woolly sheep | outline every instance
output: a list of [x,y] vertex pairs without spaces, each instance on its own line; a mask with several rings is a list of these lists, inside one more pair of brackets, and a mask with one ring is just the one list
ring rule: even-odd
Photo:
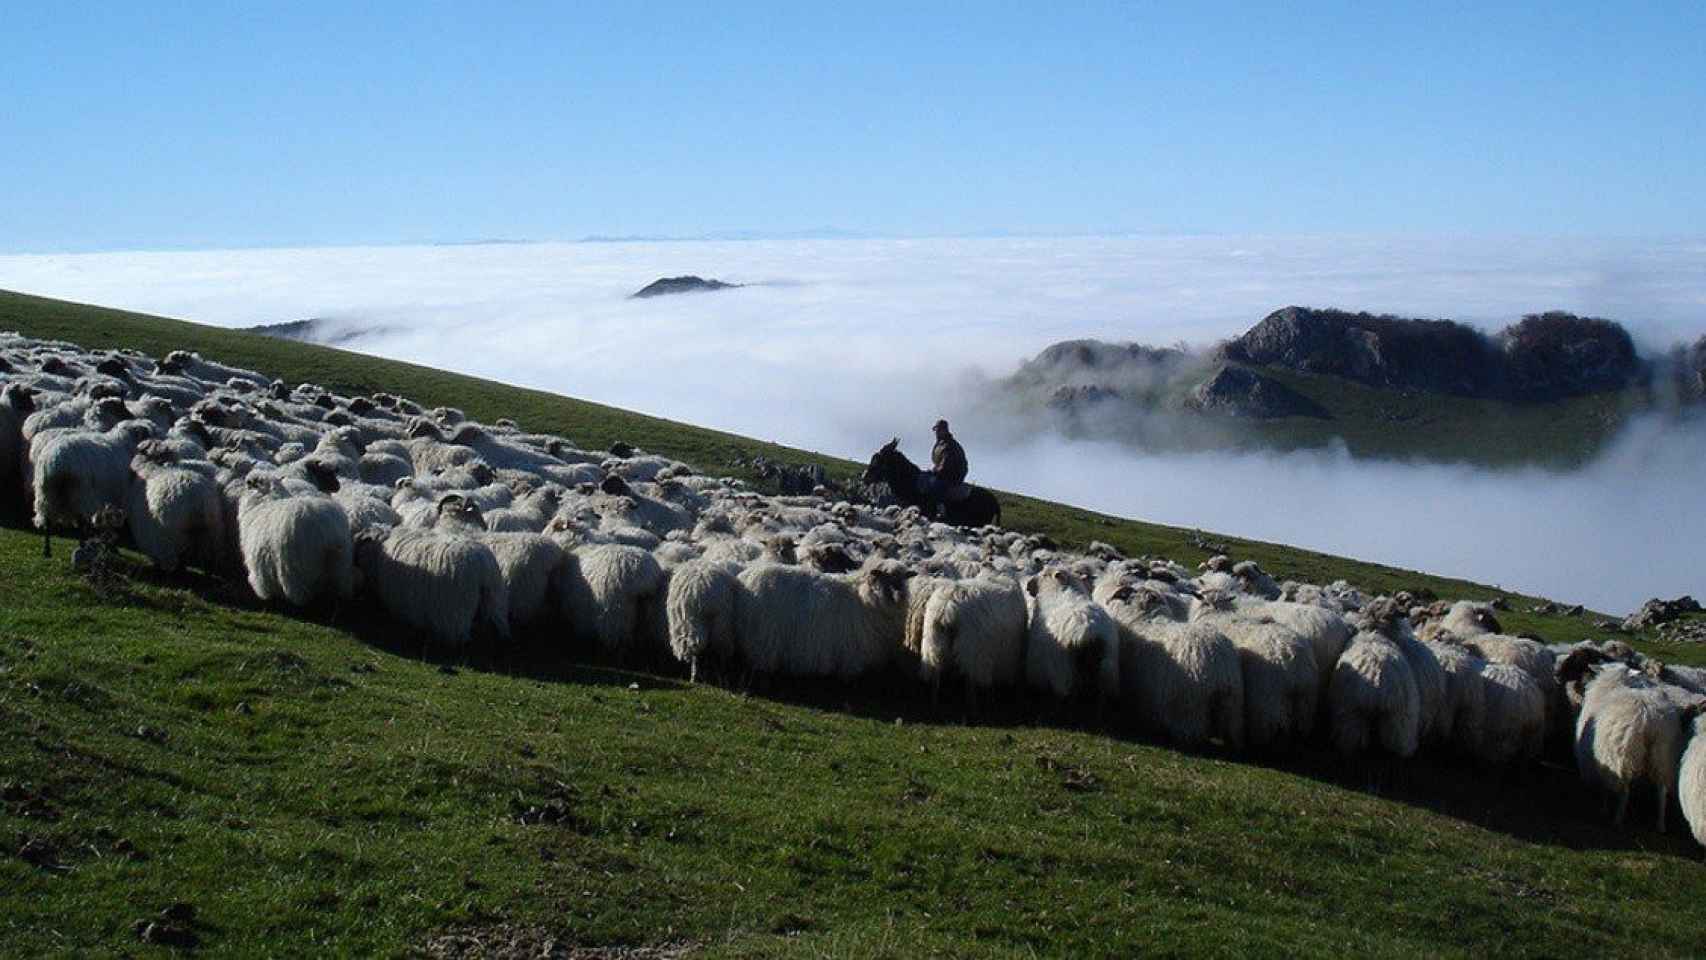
[[698,559],[684,562],[670,571],[665,600],[665,615],[670,649],[673,656],[688,667],[690,680],[699,681],[707,659],[724,663],[735,654],[736,598],[741,587],[737,578],[739,570],[733,565]]
[[1485,705],[1485,725],[1477,742],[1475,757],[1485,765],[1501,765],[1513,760],[1538,760],[1543,748],[1547,727],[1545,694],[1531,676],[1519,668],[1506,663],[1487,662],[1481,668]]
[[1706,846],[1706,720],[1700,716],[1706,707],[1697,705],[1685,708],[1683,729],[1688,742],[1680,763],[1677,787],[1677,795],[1684,817],[1697,843]]
[[139,443],[152,435],[152,427],[143,421],[127,421],[102,434],[84,430],[48,431],[34,438],[30,450],[35,526],[46,534],[53,525],[80,526],[103,507],[124,508],[130,482],[130,461]]
[[512,632],[539,625],[559,612],[562,603],[557,594],[562,587],[568,556],[561,546],[546,536],[533,533],[504,532],[477,534],[474,538],[488,547],[497,560],[507,593],[509,622]]
[[1234,610],[1220,611],[1206,605],[1193,610],[1192,619],[1210,622],[1235,644],[1243,676],[1243,698],[1245,713],[1244,735],[1246,744],[1257,750],[1287,745],[1311,735],[1319,694],[1320,676],[1310,641],[1276,622],[1243,617]]
[[1330,740],[1343,756],[1355,757],[1375,746],[1398,758],[1412,757],[1419,747],[1421,702],[1410,664],[1395,642],[1379,634],[1365,631],[1355,635],[1337,661],[1328,690]]
[[1025,593],[1011,580],[972,579],[949,583],[934,591],[926,603],[921,644],[921,675],[937,696],[944,673],[954,671],[964,680],[968,700],[974,700],[978,690],[1012,685],[1019,679],[1023,666],[1027,621]]
[[907,581],[912,574],[895,561],[878,561],[852,574],[822,574],[801,568],[774,564],[758,564],[740,572],[736,607],[737,645],[749,668],[763,676],[822,677],[849,680],[889,664],[901,644],[908,599]]
[[490,549],[476,540],[435,531],[400,528],[364,530],[357,540],[356,560],[364,575],[365,588],[393,618],[424,632],[428,641],[455,649],[471,642],[477,627],[487,629],[501,641],[509,638],[508,598],[499,563]]
[[1119,626],[1122,647],[1120,656],[1121,688],[1127,711],[1135,713],[1146,729],[1158,731],[1177,744],[1196,747],[1218,738],[1228,749],[1240,749],[1244,741],[1243,675],[1236,646],[1208,622],[1183,623],[1173,616],[1161,589],[1142,586],[1121,591],[1110,597],[1107,608]]
[[1575,726],[1575,756],[1582,781],[1615,799],[1614,824],[1623,825],[1631,792],[1636,783],[1644,781],[1656,788],[1658,830],[1663,833],[1671,786],[1676,777],[1683,746],[1683,710],[1655,682],[1620,663],[1604,663],[1586,682],[1581,711]]
[[303,608],[325,594],[342,600],[353,596],[353,540],[348,517],[336,502],[323,496],[285,496],[278,480],[253,474],[245,482],[247,490],[239,502],[237,522],[241,555],[253,593],[262,600],[282,599]]
[[1026,580],[1025,589],[1030,598],[1025,673],[1030,685],[1063,700],[1082,692],[1095,691],[1099,701],[1118,696],[1120,683],[1120,642],[1118,628],[1106,611],[1092,601],[1082,582],[1071,572],[1056,566]]
[[224,566],[224,553],[227,541],[224,509],[219,487],[210,475],[179,465],[157,462],[146,455],[141,451],[132,464],[135,475],[126,508],[129,531],[136,546],[159,570],[171,572],[187,562],[209,570]]
[[600,651],[631,661],[647,659],[653,652],[649,647],[654,640],[662,641],[666,626],[662,623],[665,577],[654,557],[644,549],[620,544],[603,544],[576,551],[564,570],[563,609],[576,637],[595,642]]

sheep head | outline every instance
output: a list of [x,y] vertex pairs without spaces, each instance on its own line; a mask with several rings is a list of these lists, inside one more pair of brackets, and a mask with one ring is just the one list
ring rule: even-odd
[[109,355],[97,363],[95,368],[97,372],[107,376],[129,380],[131,373],[129,366],[125,361],[116,356]]
[[174,375],[183,373],[187,368],[199,359],[196,354],[181,349],[169,352],[165,358],[157,362],[156,366],[157,372]]
[[914,572],[895,560],[877,559],[866,565],[861,571],[862,589],[869,596],[888,606],[904,606],[907,601],[907,581],[914,576]]
[[309,479],[321,491],[328,494],[337,492],[340,488],[341,484],[336,472],[332,465],[323,459],[310,457],[303,462],[303,467]]
[[54,376],[71,376],[74,371],[66,361],[57,356],[49,356],[40,363],[39,368],[41,373]]
[[21,416],[36,411],[36,390],[23,384],[9,383],[0,388],[0,400],[6,403]]

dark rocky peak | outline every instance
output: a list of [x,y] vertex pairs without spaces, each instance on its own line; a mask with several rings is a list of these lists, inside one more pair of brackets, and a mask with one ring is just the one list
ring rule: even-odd
[[1641,365],[1632,339],[1626,330],[1612,321],[1556,311],[1529,315],[1498,333],[1497,340],[1505,355],[1509,392],[1515,399],[1546,400],[1626,387],[1641,374]]
[[631,295],[631,298],[648,298],[666,295],[699,292],[705,292],[737,288],[743,285],[727,283],[714,279],[707,279],[692,275],[660,278]]
[[1384,315],[1292,306],[1274,312],[1244,334],[1221,347],[1224,358],[1253,365],[1271,365],[1303,372],[1337,376],[1372,386],[1479,396],[1493,391],[1500,380],[1500,357],[1484,335],[1469,326],[1448,320],[1413,320]]

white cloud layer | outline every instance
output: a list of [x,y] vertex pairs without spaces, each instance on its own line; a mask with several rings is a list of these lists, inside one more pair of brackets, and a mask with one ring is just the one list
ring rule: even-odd
[[[1048,343],[1071,337],[1201,343],[1236,334],[1276,307],[1294,303],[1463,319],[1493,328],[1531,311],[1557,308],[1618,318],[1646,343],[1663,346],[1706,330],[1706,241],[1218,236],[564,244],[254,250],[0,257],[0,287],[235,326],[317,317],[377,332],[348,347],[531,386],[859,459],[892,434],[920,455],[936,415],[964,416],[980,379],[1003,374]],[[1690,556],[1706,527],[1693,488],[1704,451],[1697,439],[1629,437],[1603,461],[1574,476],[1355,462],[1341,456],[1157,456],[1046,437],[1018,440],[970,421],[963,430],[978,481],[1126,515],[1296,544],[1537,591],[1614,610],[1630,608],[1647,596],[1706,589]],[[686,272],[755,285],[740,290],[632,302],[625,296],[657,277]]]

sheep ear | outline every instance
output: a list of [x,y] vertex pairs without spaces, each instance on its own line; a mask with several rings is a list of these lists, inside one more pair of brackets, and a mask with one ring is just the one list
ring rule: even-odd
[[1030,576],[1024,582],[1024,588],[1027,593],[1032,596],[1037,596],[1039,587],[1037,576]]
[[1055,580],[1063,584],[1066,584],[1070,582],[1070,578],[1066,571],[1057,569],[1053,571],[1053,576]]

